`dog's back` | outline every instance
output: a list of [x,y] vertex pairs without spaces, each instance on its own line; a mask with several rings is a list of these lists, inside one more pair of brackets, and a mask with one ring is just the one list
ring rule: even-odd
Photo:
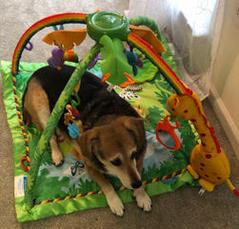
[[[80,100],[80,104],[78,107],[80,114],[80,118],[83,124],[84,129],[88,129],[92,128],[97,121],[106,115],[124,115],[128,116],[139,117],[138,113],[123,99],[119,96],[116,92],[107,90],[108,86],[107,84],[103,82],[97,77],[91,73],[86,71],[82,77],[80,87],[78,94]],[[75,69],[75,68],[71,66],[63,65],[63,67],[59,70],[48,66],[41,68],[34,73],[28,83],[28,86],[33,81],[37,82],[42,88],[45,92],[48,98],[50,111],[52,111],[60,95]],[[62,116],[58,125],[60,129],[65,130],[66,128],[64,124],[64,117]]]

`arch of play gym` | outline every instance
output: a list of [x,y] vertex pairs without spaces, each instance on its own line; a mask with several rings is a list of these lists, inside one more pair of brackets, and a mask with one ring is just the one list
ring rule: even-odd
[[[214,132],[205,115],[200,100],[196,94],[182,82],[177,75],[164,60],[160,54],[165,50],[160,41],[160,31],[155,21],[146,17],[137,17],[129,20],[126,17],[116,13],[100,11],[91,14],[79,13],[67,13],[52,15],[37,22],[27,29],[18,42],[13,55],[12,62],[12,73],[13,81],[16,81],[16,77],[19,72],[19,63],[23,52],[26,47],[31,46],[30,39],[38,32],[46,27],[57,26],[67,24],[81,24],[86,25],[77,31],[70,31],[70,33],[64,33],[64,30],[58,30],[47,35],[43,40],[50,45],[54,44],[66,50],[80,44],[85,38],[87,33],[95,42],[94,45],[77,65],[75,69],[57,102],[50,116],[47,126],[42,133],[34,153],[28,160],[31,161],[31,167],[28,174],[27,187],[25,198],[26,204],[30,210],[33,205],[33,192],[42,156],[48,145],[50,139],[54,132],[59,120],[74,89],[81,79],[88,66],[100,52],[102,44],[102,40],[108,38],[113,41],[127,42],[133,48],[137,48],[155,65],[174,90],[176,93],[168,98],[167,104],[172,115],[176,117],[178,116],[191,122],[199,134],[200,142],[196,145],[191,154],[190,163],[187,168],[193,177],[199,180],[200,185],[208,191],[212,191],[215,185],[222,183],[226,181],[232,191],[236,190],[229,180],[230,168],[227,158],[223,150],[220,146]],[[200,164],[204,164],[209,172],[217,172],[217,177],[221,178],[220,180],[209,177],[209,178],[203,176],[199,169]],[[122,79],[113,79],[113,84],[114,82],[132,84],[132,76],[126,82],[122,82]],[[156,128],[156,134],[158,129]]]

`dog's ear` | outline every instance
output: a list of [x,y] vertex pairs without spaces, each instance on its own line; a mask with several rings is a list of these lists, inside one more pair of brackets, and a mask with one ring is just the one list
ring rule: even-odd
[[85,132],[80,136],[79,143],[81,150],[82,154],[85,158],[89,160],[89,162],[94,164],[98,169],[100,169],[104,170],[104,166],[100,161],[98,157],[99,157],[100,151],[100,141],[99,136],[97,130],[93,129]]
[[137,146],[137,152],[140,153],[146,146],[146,140],[145,133],[144,122],[142,118],[141,118],[128,117],[123,120],[123,124],[127,130],[132,136]]
[[91,158],[93,153],[96,154],[97,154],[99,142],[98,134],[97,131],[92,129],[82,133],[79,140],[79,143],[83,156],[90,159]]
[[130,133],[135,142],[137,146],[136,157],[136,163],[138,171],[141,172],[143,167],[144,155],[145,155],[147,143],[146,138],[144,124],[144,120],[141,118],[127,118],[124,123],[124,125],[129,133]]

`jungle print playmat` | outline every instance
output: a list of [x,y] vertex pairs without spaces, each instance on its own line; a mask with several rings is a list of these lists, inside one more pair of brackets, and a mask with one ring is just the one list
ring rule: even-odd
[[[21,100],[29,78],[34,71],[47,64],[35,63],[21,63],[15,86],[13,85],[11,71],[11,63],[3,60],[0,64],[0,69],[3,80],[3,98],[7,114],[7,117],[13,140],[13,149],[15,180],[15,202],[18,221],[23,222],[82,210],[107,206],[106,199],[95,182],[90,179],[86,172],[82,161],[77,162],[75,154],[70,143],[66,141],[61,143],[61,149],[64,153],[65,157],[65,161],[63,165],[57,168],[52,164],[49,150],[44,153],[38,175],[36,187],[34,191],[34,206],[31,211],[27,211],[25,205],[24,200],[25,188],[27,180],[27,173],[21,164],[21,160],[29,150],[30,158],[37,144],[40,134],[34,126],[26,127],[19,118],[16,110],[16,106],[21,106]],[[168,113],[166,109],[166,100],[174,91],[168,83],[153,64],[142,56],[143,62],[143,68],[139,70],[137,77],[138,82],[143,82],[140,87],[131,87],[123,89],[116,87],[115,89],[118,94],[132,104],[140,107],[145,117],[146,134],[148,143],[143,169],[142,178],[146,191],[152,196],[173,191],[186,184],[194,185],[194,181],[185,168],[188,163],[190,154],[197,141],[197,137],[188,121],[179,120],[180,127],[177,133],[181,141],[181,149],[173,152],[166,149],[156,140],[155,131],[155,127],[158,121],[163,119]],[[116,178],[109,177],[124,203],[134,201],[132,191],[124,189]],[[176,65],[165,40],[164,44],[168,51],[163,54],[163,57],[175,72],[177,70]],[[102,78],[102,75],[99,63],[98,62],[90,71]],[[29,148],[25,147],[22,128],[28,136],[28,141]],[[16,104],[15,99],[16,94],[19,102]]]

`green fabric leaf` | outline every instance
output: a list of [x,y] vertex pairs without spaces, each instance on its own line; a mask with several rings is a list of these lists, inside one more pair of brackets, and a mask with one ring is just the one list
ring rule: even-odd
[[129,65],[126,57],[124,53],[124,49],[122,41],[116,38],[112,39],[109,36],[105,35],[100,39],[100,44],[103,46],[100,51],[101,53],[102,59],[101,66],[103,74],[110,73],[110,77],[106,80],[115,85],[119,85],[127,80],[127,79],[124,75],[125,72],[131,75],[133,75],[132,71],[132,67]]

